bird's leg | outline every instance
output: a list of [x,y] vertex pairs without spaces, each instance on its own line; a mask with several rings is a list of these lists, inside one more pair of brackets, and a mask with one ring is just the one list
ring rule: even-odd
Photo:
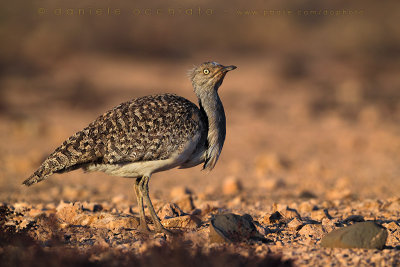
[[136,179],[134,186],[134,189],[136,196],[139,209],[140,223],[138,229],[139,231],[144,232],[150,232],[150,230],[148,228],[145,217],[143,201],[143,196],[140,190],[140,187],[143,179],[142,178],[138,179],[140,178]]
[[149,196],[149,188],[148,190],[149,177],[147,176],[143,176],[142,181],[143,179],[143,186],[141,182],[141,185],[142,195],[147,206],[151,216],[154,224],[155,230],[157,232],[168,234],[172,234],[171,233],[169,230],[165,229],[163,225],[161,224],[160,220],[157,215],[155,211]]

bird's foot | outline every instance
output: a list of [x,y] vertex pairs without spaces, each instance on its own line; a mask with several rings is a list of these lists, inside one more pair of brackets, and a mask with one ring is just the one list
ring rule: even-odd
[[148,224],[141,224],[137,227],[137,231],[138,231],[143,234],[152,234],[159,233],[167,235],[174,235],[175,233],[170,230],[169,230],[165,228],[160,224],[160,225],[155,227],[154,230],[149,229],[147,225]]
[[140,224],[137,228],[137,230],[141,233],[146,234],[150,234],[152,231],[148,228],[147,224]]
[[161,225],[157,227],[155,227],[155,232],[158,233],[162,233],[166,235],[171,235],[169,236],[176,234],[170,230],[169,230],[165,228]]

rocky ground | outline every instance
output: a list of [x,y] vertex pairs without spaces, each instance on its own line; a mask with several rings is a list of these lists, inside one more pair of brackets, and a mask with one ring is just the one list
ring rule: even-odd
[[[104,111],[121,102],[134,97],[161,92],[174,92],[196,101],[184,73],[193,63],[204,60],[197,58],[176,63],[93,57],[85,55],[63,62],[49,73],[25,78],[11,76],[1,82],[8,90],[2,93],[0,121],[0,187],[1,215],[0,258],[5,265],[30,265],[33,261],[47,265],[83,265],[90,263],[107,266],[135,264],[146,266],[162,263],[181,267],[188,262],[197,266],[245,265],[354,266],[364,265],[395,266],[400,264],[400,189],[399,128],[400,110],[394,90],[383,95],[385,88],[393,88],[400,85],[397,73],[388,71],[374,76],[362,71],[363,67],[337,62],[309,62],[301,68],[307,74],[293,75],[293,65],[271,56],[267,60],[220,58],[221,63],[234,64],[239,68],[228,75],[220,90],[227,117],[227,138],[221,158],[215,170],[207,174],[199,167],[187,170],[174,170],[153,175],[150,184],[150,194],[163,224],[175,232],[174,236],[142,234],[135,230],[138,224],[138,211],[133,193],[132,180],[79,171],[54,176],[34,187],[26,188],[20,185],[50,152],[66,138],[83,127]],[[323,248],[320,241],[328,232],[364,221],[374,221],[388,229],[384,249],[344,248]],[[243,216],[232,225],[249,225],[232,231],[237,234],[233,242],[213,229],[213,221],[217,215],[231,213]]]

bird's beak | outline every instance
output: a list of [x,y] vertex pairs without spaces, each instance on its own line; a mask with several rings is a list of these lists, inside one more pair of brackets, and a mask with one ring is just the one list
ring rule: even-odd
[[227,66],[223,68],[223,72],[224,71],[226,72],[231,71],[237,68],[236,66],[232,65],[228,66]]

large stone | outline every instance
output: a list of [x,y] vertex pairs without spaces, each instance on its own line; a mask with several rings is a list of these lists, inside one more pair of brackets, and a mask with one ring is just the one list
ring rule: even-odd
[[165,227],[170,228],[178,228],[195,229],[201,224],[201,220],[196,216],[192,215],[186,215],[182,216],[170,218],[162,219],[162,223]]
[[321,246],[325,247],[336,248],[357,248],[378,249],[382,249],[385,245],[388,234],[386,228],[371,221],[354,224],[350,226],[334,230],[322,238],[321,242]]
[[213,216],[211,220],[210,227],[209,238],[212,243],[239,242],[250,240],[259,240],[263,241],[265,239],[257,230],[250,215],[244,215],[242,216],[230,213],[225,214],[221,214]]

